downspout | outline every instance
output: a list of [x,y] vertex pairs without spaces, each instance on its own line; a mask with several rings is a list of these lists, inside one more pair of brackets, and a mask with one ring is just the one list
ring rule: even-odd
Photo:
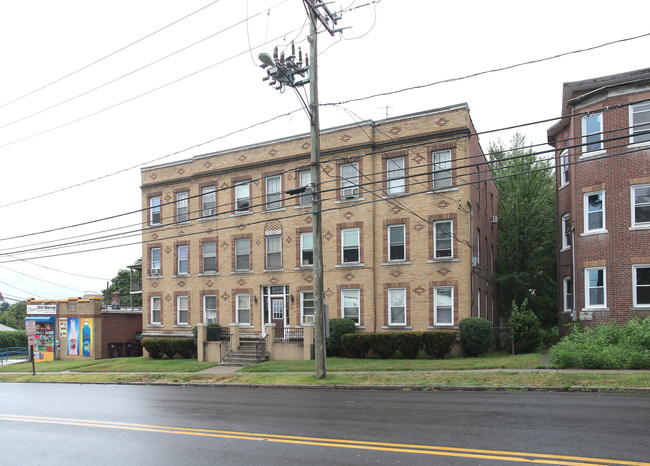
[[[376,284],[376,279],[377,261],[379,257],[376,246],[376,231],[377,229],[375,225],[376,215],[376,207],[378,203],[374,202],[372,204],[372,220],[371,225],[373,225],[372,233],[373,237],[372,245],[373,249],[372,285],[374,306],[373,327],[373,333],[377,333],[377,322],[378,314],[377,309],[383,309],[383,307],[378,306],[378,296],[382,293],[377,293]],[[372,141],[373,152],[376,152],[375,135],[375,123],[371,121],[372,138],[371,143]],[[376,173],[381,173],[381,167],[378,169],[373,169],[373,178],[377,177]],[[373,156],[373,163],[376,163],[376,158]],[[379,314],[383,315],[383,311]]]
[[571,233],[572,265],[572,321],[577,321],[576,296],[576,286],[575,263],[575,226],[571,228]]
[[473,208],[471,202],[467,200],[467,204],[470,210],[469,212],[470,218],[470,281],[470,317],[473,317],[474,301],[473,275],[474,275],[473,257],[473,253],[474,249],[473,242],[474,235],[473,234]]

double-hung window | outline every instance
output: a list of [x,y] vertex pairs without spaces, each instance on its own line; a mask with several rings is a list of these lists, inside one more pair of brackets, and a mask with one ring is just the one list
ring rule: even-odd
[[311,170],[304,170],[300,172],[300,186],[305,187],[305,191],[301,194],[300,199],[300,205],[308,205],[312,204],[313,200],[313,192],[311,176]]
[[570,180],[570,176],[569,167],[570,169],[568,150],[564,150],[560,156],[560,180],[561,186],[567,184]]
[[388,257],[389,261],[401,261],[405,260],[405,225],[390,225],[388,228]]
[[217,323],[217,295],[203,295],[203,322],[207,324],[212,323]]
[[650,184],[645,185],[631,186],[632,222],[633,227],[639,226],[646,227],[650,226]]
[[236,308],[236,313],[237,323],[249,325],[250,323],[250,295],[246,293],[236,294],[235,298]]
[[388,311],[389,319],[389,325],[406,325],[406,288],[390,288],[388,291],[388,301],[389,307]]
[[308,323],[314,323],[314,296],[313,291],[302,291],[300,295],[301,297],[301,321],[303,324]]
[[630,107],[630,125],[631,143],[650,142],[650,102],[645,102]]
[[342,263],[356,263],[360,262],[360,253],[359,230],[358,228],[341,229],[342,247]]
[[561,217],[562,235],[562,250],[567,249],[571,247],[571,228],[570,215],[566,214]]
[[573,309],[573,282],[571,277],[563,277],[563,308],[564,312],[571,312]]
[[434,231],[434,258],[449,258],[453,257],[452,224],[451,219],[446,221],[438,221],[433,223]]
[[447,326],[453,326],[454,322],[453,309],[453,303],[454,299],[453,294],[453,287],[449,286],[434,287],[434,325]]
[[404,157],[394,157],[386,160],[387,175],[387,190],[390,195],[400,194],[405,192],[405,172],[404,165],[405,161]]
[[590,152],[603,149],[603,126],[602,113],[597,114],[582,116],[582,134],[583,138],[582,142],[583,146],[583,152]]
[[250,270],[250,242],[249,238],[239,238],[235,240],[235,270],[239,271]]
[[161,296],[151,296],[151,324],[157,325],[161,324],[161,306],[162,300]]
[[282,267],[282,235],[270,235],[266,237],[266,269],[277,269]]
[[300,234],[301,266],[309,266],[313,265],[313,232],[304,232]]
[[150,256],[151,254],[150,263],[150,276],[157,276],[161,274],[161,250],[158,246],[150,249]]
[[180,275],[188,274],[188,245],[178,245],[177,248],[177,274]]
[[215,186],[207,186],[202,188],[202,217],[216,216],[216,190]]
[[215,273],[217,270],[216,241],[204,241],[202,244],[202,257],[203,273]]
[[281,176],[277,175],[278,176],[271,176],[266,178],[266,210],[272,210],[281,208],[282,204],[281,193]]
[[360,289],[345,289],[341,291],[342,311],[342,318],[350,319],[354,321],[356,325],[360,324]]
[[604,267],[598,267],[594,268],[585,268],[585,288],[586,308],[602,308],[606,307],[606,272]]
[[177,298],[177,325],[185,325],[189,324],[189,297],[185,295],[178,295]]
[[604,191],[597,192],[584,194],[584,226],[585,232],[597,232],[605,230],[605,214]]
[[149,204],[150,210],[149,208],[150,225],[159,225],[161,222],[161,200],[159,196],[149,198]]
[[452,173],[451,150],[446,150],[444,151],[438,151],[433,153],[433,188],[436,189],[448,188],[452,186]]
[[177,216],[176,221],[179,222],[185,222],[189,220],[188,192],[180,192],[176,194],[176,212]]
[[250,186],[249,182],[246,182],[235,185],[235,212],[248,212],[250,209]]
[[636,307],[646,307],[650,306],[650,264],[645,264],[641,265],[633,265],[633,305]]
[[341,186],[341,198],[346,199],[359,197],[359,174],[358,163],[343,164],[340,166]]

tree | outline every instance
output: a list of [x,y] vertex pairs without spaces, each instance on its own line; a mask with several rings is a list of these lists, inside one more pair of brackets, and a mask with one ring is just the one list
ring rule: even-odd
[[507,319],[510,314],[512,301],[520,303],[527,299],[529,308],[536,314],[545,329],[557,325],[556,246],[556,223],[555,180],[551,164],[546,161],[539,161],[530,147],[526,145],[525,137],[517,132],[511,141],[509,150],[501,142],[491,143],[489,148],[493,171],[499,191],[499,253],[497,261],[500,315]]
[[[131,280],[129,270],[125,269],[120,269],[112,280],[107,291],[106,289],[102,290],[102,295],[106,297],[107,304],[111,304],[111,294],[118,291],[121,295],[120,304],[123,307],[140,307],[142,304],[142,298],[140,294],[131,295]],[[134,270],[133,273],[133,281],[140,281],[141,277],[139,273]],[[135,264],[140,264],[142,259],[138,259]]]
[[25,328],[25,319],[27,315],[26,310],[27,305],[26,301],[21,301],[12,305],[4,312],[0,316],[0,324],[17,329],[24,330]]

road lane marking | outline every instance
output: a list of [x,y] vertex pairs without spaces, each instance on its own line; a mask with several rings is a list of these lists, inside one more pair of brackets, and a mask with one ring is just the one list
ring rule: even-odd
[[379,442],[283,435],[181,427],[99,421],[76,419],[0,414],[0,420],[6,421],[40,423],[136,431],[246,440],[263,441],[301,445],[405,453],[492,460],[579,466],[591,466],[604,464],[625,465],[650,466],[650,463],[630,461],[522,452],[463,448]]

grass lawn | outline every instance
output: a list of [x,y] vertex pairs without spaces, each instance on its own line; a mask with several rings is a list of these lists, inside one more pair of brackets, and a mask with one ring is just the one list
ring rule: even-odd
[[[61,360],[35,363],[36,373],[68,371],[79,372],[195,372],[219,365],[215,362],[200,362],[195,359],[176,359],[172,360],[162,359],[158,360],[146,357],[126,357],[109,359],[77,361],[69,360]],[[32,364],[29,362],[0,366],[0,373],[14,372],[32,372]]]
[[[516,355],[511,355],[504,352],[495,352],[495,353],[473,358],[454,357],[442,360],[432,359],[359,359],[332,357],[327,359],[327,371],[340,372],[393,371],[421,371],[454,370],[499,369],[527,369],[544,367],[542,363],[543,354],[539,353]],[[242,372],[307,372],[314,371],[314,361],[269,361],[242,369]]]

